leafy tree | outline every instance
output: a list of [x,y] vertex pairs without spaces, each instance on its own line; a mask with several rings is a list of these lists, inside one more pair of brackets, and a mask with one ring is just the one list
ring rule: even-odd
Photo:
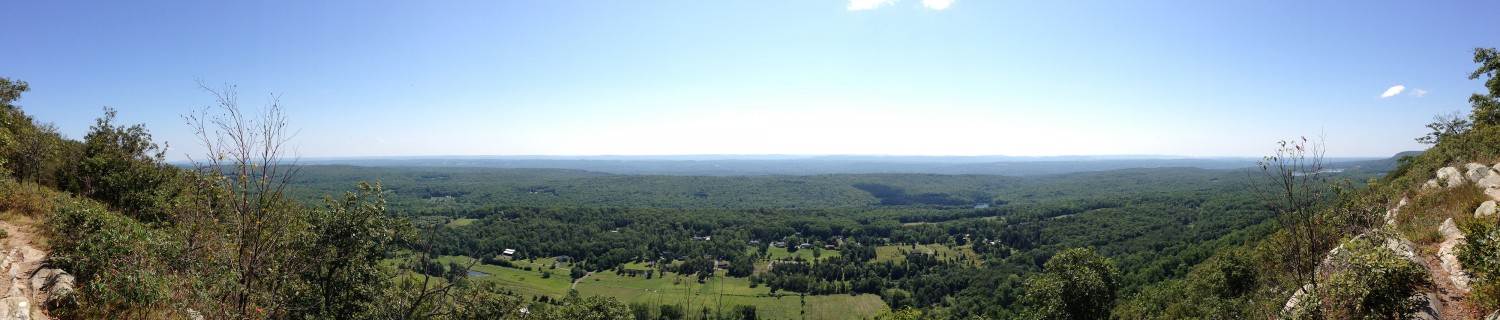
[[161,167],[164,160],[165,149],[152,142],[152,136],[142,123],[127,127],[114,125],[116,110],[104,107],[104,117],[98,118],[84,139],[83,160],[80,166],[79,174],[82,184],[80,193],[109,204],[125,213],[147,222],[164,221],[166,213],[163,208],[172,191],[170,172]]
[[[311,234],[317,236],[303,257],[319,263],[303,276],[316,294],[314,314],[337,317],[351,317],[363,314],[375,303],[381,289],[389,286],[394,273],[382,267],[381,261],[396,241],[403,239],[410,229],[399,220],[389,217],[385,211],[385,202],[380,185],[360,182],[357,186],[357,192],[346,193],[342,198],[325,197],[325,209],[313,212],[311,219]],[[468,269],[461,265],[449,266],[450,272],[464,272]]]
[[927,319],[922,310],[908,307],[897,311],[888,310],[876,316],[876,320],[914,320]]
[[1027,307],[1027,317],[1039,319],[1103,319],[1108,318],[1115,302],[1118,286],[1119,271],[1112,260],[1102,257],[1092,249],[1081,248],[1063,250],[1045,263],[1045,272],[1026,281],[1026,293],[1022,301]]
[[736,305],[733,309],[733,318],[744,320],[754,320],[759,319],[757,314],[757,310],[756,306],[750,305]]
[[659,306],[658,319],[667,320],[675,320],[684,319],[685,315],[681,305],[664,304]]
[[1471,123],[1469,119],[1461,118],[1457,112],[1435,115],[1432,122],[1425,126],[1433,131],[1424,136],[1416,138],[1417,142],[1425,144],[1436,144],[1445,138],[1456,136],[1468,131],[1471,127]]
[[1468,76],[1471,81],[1486,76],[1485,85],[1488,93],[1474,93],[1469,100],[1473,108],[1471,117],[1474,127],[1483,127],[1500,124],[1500,77],[1496,77],[1500,72],[1500,53],[1494,48],[1476,48],[1474,54],[1474,62],[1481,65]]

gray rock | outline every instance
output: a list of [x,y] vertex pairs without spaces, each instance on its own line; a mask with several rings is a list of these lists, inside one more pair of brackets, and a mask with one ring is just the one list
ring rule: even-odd
[[1500,320],[1500,311],[1495,311],[1488,315],[1483,318],[1483,320]]
[[1438,230],[1445,240],[1461,239],[1465,237],[1461,230],[1457,228],[1452,218],[1448,218],[1440,226]]
[[1422,306],[1416,313],[1409,315],[1409,319],[1432,320],[1440,320],[1443,308],[1440,300],[1432,293],[1427,293],[1419,292],[1408,299]]
[[1397,222],[1401,209],[1408,204],[1408,198],[1404,197],[1400,199],[1395,207],[1388,210],[1384,216],[1385,221],[1386,225],[1392,226],[1396,226]]
[[1437,179],[1430,179],[1424,183],[1421,188],[1421,189],[1425,190],[1430,189],[1435,189],[1441,186],[1439,184]]
[[24,297],[11,297],[0,299],[0,319],[9,320],[27,320],[31,319],[31,303]]
[[60,269],[43,267],[35,272],[30,280],[32,289],[44,294],[41,303],[54,306],[70,303],[73,296],[75,281],[75,277]]
[[1439,244],[1438,254],[1442,267],[1449,275],[1449,279],[1455,287],[1464,293],[1469,292],[1472,278],[1463,268],[1461,262],[1457,259],[1455,247],[1464,242],[1464,236],[1461,230],[1458,229],[1451,218],[1443,222],[1438,231],[1443,234],[1445,240]]
[[1470,181],[1478,181],[1494,174],[1494,169],[1482,164],[1476,163],[1469,163],[1465,165],[1466,170],[1465,177]]
[[1492,200],[1488,200],[1481,204],[1474,212],[1474,217],[1479,218],[1496,214],[1496,201]]
[[30,280],[32,288],[44,288],[48,283],[48,281],[54,277],[56,273],[63,271],[59,269],[53,268],[42,267],[33,274]]
[[1444,188],[1451,188],[1464,184],[1464,179],[1463,174],[1456,167],[1445,167],[1436,171],[1437,180],[1442,182]]
[[1414,243],[1406,239],[1397,237],[1387,237],[1384,244],[1384,247],[1411,262],[1420,266],[1423,262],[1417,255]]
[[1296,315],[1302,311],[1300,307],[1300,302],[1311,288],[1312,284],[1306,284],[1289,298],[1281,310],[1282,318],[1296,318]]
[[1492,174],[1484,178],[1479,180],[1475,180],[1474,183],[1477,187],[1489,189],[1500,188],[1500,173]]

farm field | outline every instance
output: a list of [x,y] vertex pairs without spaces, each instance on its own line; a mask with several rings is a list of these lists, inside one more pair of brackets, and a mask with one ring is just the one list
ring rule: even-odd
[[[697,283],[696,278],[669,272],[660,277],[618,275],[613,271],[596,272],[579,281],[576,290],[585,297],[594,295],[612,297],[624,303],[643,303],[651,305],[673,304],[682,306],[691,314],[701,314],[703,307],[728,310],[737,305],[755,306],[759,315],[765,319],[801,319],[804,311],[809,319],[828,319],[867,318],[889,309],[877,295],[828,295],[806,296],[806,305],[798,293],[784,291],[775,293],[765,286],[751,287],[748,278],[727,277],[722,269],[715,276],[704,283]],[[548,269],[555,262],[552,258],[529,260],[512,260],[519,268],[532,267],[532,272],[522,269],[475,263],[470,270],[489,274],[470,278],[475,281],[495,282],[516,293],[528,296],[545,296],[561,298],[567,295],[571,285],[567,263],[561,264],[555,269]],[[469,262],[472,258],[461,256],[442,256],[438,260],[443,263],[455,262],[462,264]],[[625,265],[626,269],[648,269],[642,262]],[[552,277],[542,278],[542,271],[551,271]],[[837,251],[824,251],[824,258],[829,257],[828,253]],[[806,258],[811,259],[809,249]],[[794,253],[785,257],[798,256]]]

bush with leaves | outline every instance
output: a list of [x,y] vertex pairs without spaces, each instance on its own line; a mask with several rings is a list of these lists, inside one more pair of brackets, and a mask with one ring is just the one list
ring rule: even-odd
[[1045,272],[1026,280],[1026,292],[1021,301],[1027,306],[1026,313],[1029,318],[1042,319],[1104,319],[1109,317],[1115,301],[1120,273],[1113,261],[1100,255],[1091,248],[1073,248],[1060,252],[1045,263]]
[[1468,232],[1465,241],[1457,247],[1457,257],[1467,271],[1476,278],[1472,283],[1472,289],[1470,300],[1475,302],[1486,310],[1500,309],[1500,220],[1493,216],[1473,220],[1469,223],[1460,225]]
[[1324,286],[1316,294],[1322,316],[1331,319],[1385,319],[1413,313],[1422,306],[1411,298],[1419,287],[1428,284],[1427,274],[1422,267],[1373,242],[1367,237],[1360,237],[1345,243],[1342,249],[1330,257],[1328,265],[1331,269]]
[[173,306],[184,301],[174,293],[181,288],[193,288],[195,279],[182,277],[170,269],[171,262],[181,258],[181,245],[168,234],[151,228],[133,219],[108,211],[98,204],[74,200],[62,206],[48,220],[51,255],[51,263],[75,275],[78,283],[76,300],[78,305],[51,310],[56,315],[75,318],[146,318],[163,317],[174,310]]

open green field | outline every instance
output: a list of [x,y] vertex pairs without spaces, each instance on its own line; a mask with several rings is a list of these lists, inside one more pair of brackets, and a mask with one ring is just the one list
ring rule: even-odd
[[[821,251],[815,259],[814,249],[800,249],[795,252],[790,252],[785,248],[780,248],[772,246],[768,248],[767,252],[772,260],[783,259],[791,259],[795,257],[800,257],[804,260],[813,261],[835,257],[842,255],[838,250],[827,250],[819,249]],[[749,251],[753,253],[758,253],[758,250],[753,248]]]
[[876,247],[876,258],[871,262],[893,261],[900,262],[905,260],[905,254],[913,254],[917,253],[938,255],[952,258],[956,258],[962,256],[967,256],[972,261],[979,261],[978,256],[972,249],[972,245],[952,247],[941,244],[918,244],[914,246],[910,244],[894,245]]
[[446,224],[446,226],[451,227],[457,227],[471,225],[479,219],[465,218],[459,218],[453,220]]
[[[791,292],[779,292],[773,296],[767,287],[751,288],[747,279],[728,277],[721,275],[701,284],[696,281],[696,277],[682,276],[675,273],[667,273],[665,277],[648,279],[643,276],[623,276],[607,271],[594,274],[578,284],[579,293],[585,295],[599,295],[615,297],[626,303],[644,303],[652,305],[673,304],[682,305],[691,313],[698,313],[705,305],[711,309],[729,309],[736,305],[755,305],[759,316],[766,319],[800,319],[804,310],[801,297]],[[876,295],[826,295],[828,296],[807,296],[806,310],[808,319],[831,319],[870,318],[888,308]]]
[[[652,305],[672,304],[684,306],[689,313],[695,314],[705,307],[728,310],[737,305],[751,305],[756,307],[759,316],[765,319],[801,319],[805,310],[808,319],[830,319],[869,318],[889,308],[875,295],[841,295],[807,296],[805,308],[798,293],[781,291],[773,295],[768,287],[760,286],[751,288],[747,278],[726,277],[721,269],[718,276],[700,284],[695,277],[670,272],[661,277],[629,276],[616,274],[613,270],[594,273],[580,281],[577,286],[579,293],[586,296],[596,295],[613,297],[625,303],[644,303]],[[517,293],[529,296],[544,295],[559,298],[566,296],[570,289],[569,268],[564,264],[555,269],[548,269],[555,260],[548,258],[532,262],[525,260],[511,261],[520,267],[532,266],[533,271],[476,263],[470,270],[486,273],[490,276],[474,277],[475,281],[496,282]],[[438,259],[445,264],[450,262],[467,263],[471,258],[459,256],[443,256]],[[648,269],[643,263],[626,264],[627,269]],[[543,279],[541,271],[552,271],[552,277]],[[828,257],[838,251],[826,250],[823,257]],[[783,248],[780,253],[789,258],[797,253],[788,255]],[[806,259],[812,259],[810,250],[806,250]]]
[[[472,278],[476,281],[484,281],[497,282],[518,293],[530,296],[539,296],[543,295],[560,298],[566,295],[571,285],[570,269],[562,266],[555,269],[548,269],[554,261],[553,258],[537,259],[535,263],[524,260],[511,261],[519,267],[531,266],[533,271],[527,271],[523,269],[511,268],[475,263],[470,270],[486,273],[491,276],[476,277]],[[438,260],[445,264],[451,262],[466,264],[471,258],[459,256],[442,256]],[[543,278],[543,271],[553,274],[547,278]]]

